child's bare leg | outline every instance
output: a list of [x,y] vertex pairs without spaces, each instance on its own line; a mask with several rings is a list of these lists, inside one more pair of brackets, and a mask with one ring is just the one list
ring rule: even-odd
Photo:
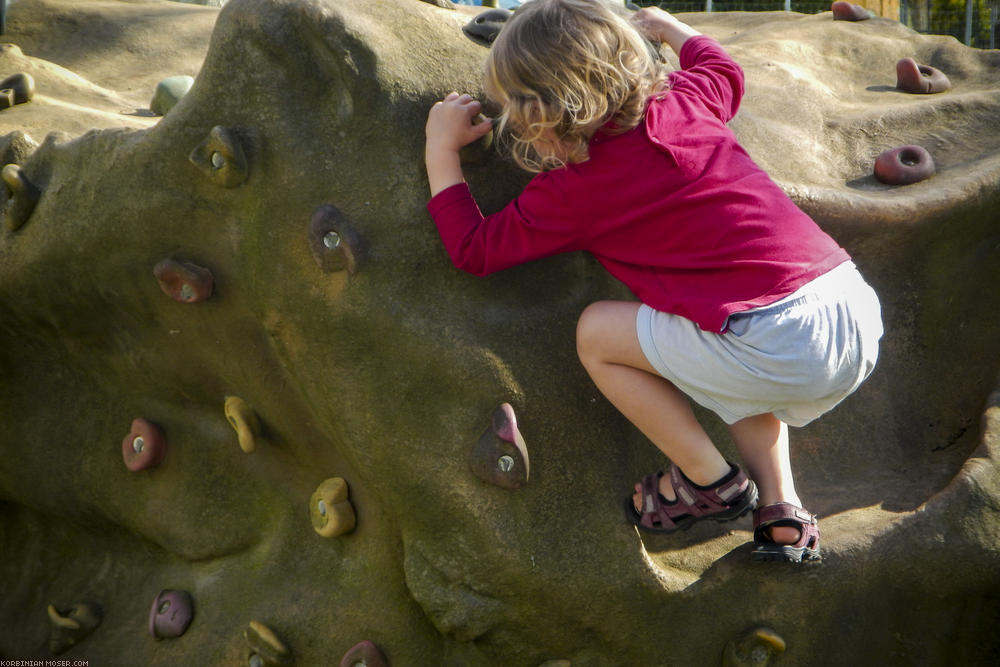
[[[771,414],[762,414],[741,420],[729,426],[731,434],[749,475],[757,484],[760,495],[760,506],[781,502],[802,506],[795,490],[790,463],[787,425]],[[771,539],[778,544],[793,544],[799,539],[799,529],[791,527],[776,526],[771,528]]]
[[[642,351],[635,328],[639,303],[606,301],[592,304],[581,315],[577,329],[577,349],[580,360],[601,392],[695,484],[711,485],[730,472],[729,465],[699,424],[686,398],[674,385],[655,372]],[[660,493],[669,500],[673,500],[675,495],[668,478],[664,476],[660,481]],[[637,484],[636,507],[640,507]]]

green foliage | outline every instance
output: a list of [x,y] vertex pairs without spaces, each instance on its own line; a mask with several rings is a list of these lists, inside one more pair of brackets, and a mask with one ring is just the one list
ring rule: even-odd
[[[952,35],[964,43],[967,10],[966,9],[966,0],[932,0],[929,24],[929,33]],[[972,0],[973,4],[972,19],[972,45],[986,44],[989,40],[990,10],[986,0]]]

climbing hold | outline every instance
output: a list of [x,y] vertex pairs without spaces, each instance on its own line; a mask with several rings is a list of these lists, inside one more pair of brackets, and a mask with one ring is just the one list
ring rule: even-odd
[[52,655],[59,655],[80,642],[92,633],[101,621],[101,609],[97,604],[83,602],[74,604],[63,611],[58,610],[54,605],[50,604],[47,609],[51,627],[49,646]]
[[162,291],[176,301],[183,303],[197,303],[208,299],[212,294],[214,286],[214,278],[210,270],[192,263],[177,261],[171,258],[166,258],[156,264],[153,271]]
[[251,620],[248,627],[244,632],[244,638],[248,647],[247,662],[248,667],[282,667],[295,664],[294,658],[289,648],[269,627],[255,620]]
[[13,93],[13,104],[21,104],[32,100],[35,93],[35,82],[33,77],[27,73],[18,73],[7,77],[0,81],[0,90],[11,90]]
[[186,75],[166,77],[157,83],[150,105],[150,110],[157,115],[163,116],[187,94],[194,82],[193,77]]
[[463,32],[475,42],[489,46],[494,41],[505,24],[514,13],[510,10],[502,8],[493,8],[480,13],[462,27]]
[[831,8],[834,20],[851,21],[860,21],[869,19],[872,15],[868,10],[859,5],[840,0],[832,3]]
[[726,644],[723,653],[722,667],[765,667],[770,664],[773,657],[785,651],[786,643],[778,634],[769,628],[760,627],[748,630]]
[[951,88],[951,82],[944,73],[933,67],[919,64],[912,58],[907,57],[899,60],[896,65],[897,79],[897,88],[905,92],[915,94],[930,94],[943,92]]
[[[492,129],[477,140],[466,145],[460,148],[459,153],[460,159],[462,163],[480,164],[486,160],[490,155],[490,150],[493,144],[493,131]],[[480,113],[472,118],[472,123],[475,125],[488,120],[484,114]]]
[[315,209],[310,220],[308,234],[311,251],[315,261],[322,270],[328,272],[345,271],[353,275],[357,271],[360,258],[360,240],[349,224],[345,216],[337,207],[330,204],[322,204]]
[[230,396],[225,399],[224,409],[225,415],[237,434],[240,448],[247,453],[253,452],[256,447],[256,439],[261,433],[260,421],[255,411],[241,398],[234,396]]
[[194,604],[191,596],[187,591],[166,589],[161,591],[154,599],[149,616],[148,627],[150,634],[157,639],[175,638],[184,634],[192,621],[194,613]]
[[135,418],[132,423],[130,432],[122,439],[122,453],[125,465],[132,472],[141,471],[160,465],[166,453],[166,441],[162,432],[157,426],[142,418]]
[[338,667],[388,667],[388,662],[382,653],[373,642],[366,640],[355,645],[345,653],[340,662]]
[[18,164],[7,164],[0,172],[0,178],[4,183],[4,196],[3,204],[4,216],[8,229],[13,232],[21,228],[29,219],[41,197],[41,190],[34,185],[26,176],[23,169]]
[[913,145],[907,145],[883,151],[876,159],[874,165],[874,175],[882,183],[893,185],[905,185],[915,183],[928,178],[935,173],[935,164],[929,152],[921,146]]
[[216,125],[210,131],[208,136],[189,154],[189,161],[201,170],[214,184],[227,188],[232,188],[240,185],[246,181],[249,175],[249,165],[242,141],[235,130]]
[[339,477],[334,477],[326,480],[320,484],[310,499],[310,514],[313,526],[316,532],[323,537],[333,537],[352,532],[356,525],[356,514],[352,504],[349,500],[349,489],[345,480]]
[[475,475],[486,482],[510,489],[518,488],[527,483],[529,476],[529,460],[526,445],[518,429],[513,408],[508,403],[504,403],[493,412],[491,423],[473,448],[470,457],[470,467]]

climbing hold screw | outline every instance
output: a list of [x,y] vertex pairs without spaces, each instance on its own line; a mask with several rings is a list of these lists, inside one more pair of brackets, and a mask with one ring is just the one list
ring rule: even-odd
[[332,250],[337,248],[340,245],[341,241],[340,235],[335,231],[330,231],[325,234],[323,238],[323,242],[325,247]]
[[515,463],[513,457],[507,455],[503,455],[497,461],[499,469],[503,472],[510,472],[513,468]]
[[220,169],[226,165],[226,160],[224,156],[218,151],[214,151],[211,156],[211,162],[212,166],[216,169]]

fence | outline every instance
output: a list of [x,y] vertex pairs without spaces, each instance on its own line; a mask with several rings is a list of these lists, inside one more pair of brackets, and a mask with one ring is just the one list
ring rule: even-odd
[[[1000,0],[855,0],[855,4],[864,6],[877,15],[898,20],[921,33],[951,35],[965,44],[978,48],[997,48],[997,30],[1000,19]],[[631,0],[635,4],[641,6],[657,5],[673,13],[690,12],[734,11],[792,11],[809,14],[829,11],[832,3],[827,0],[699,0],[677,1]]]

